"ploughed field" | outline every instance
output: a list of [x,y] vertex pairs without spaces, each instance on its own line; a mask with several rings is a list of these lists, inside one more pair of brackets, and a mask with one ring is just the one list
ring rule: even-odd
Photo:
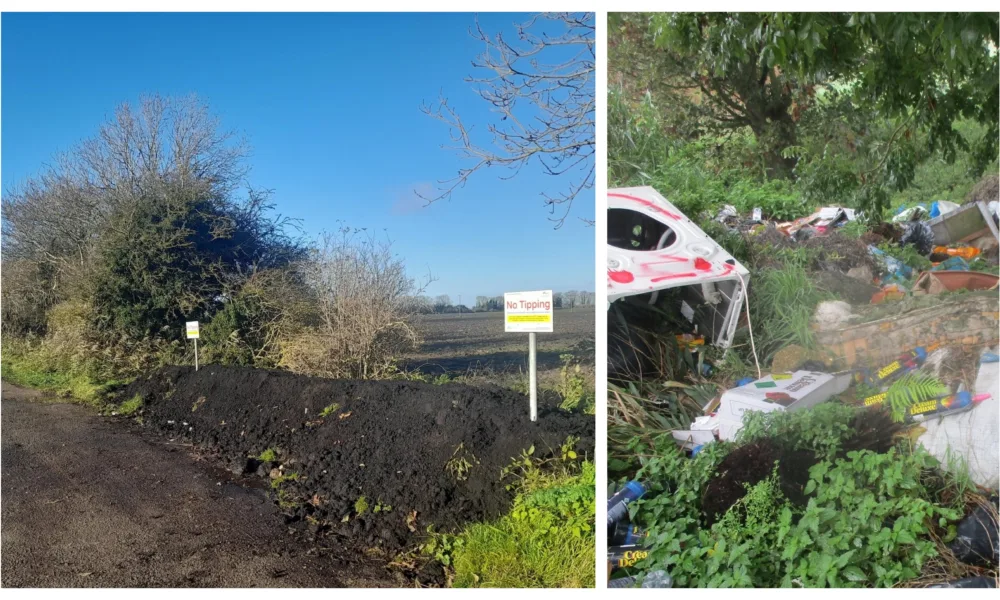
[[[424,340],[419,351],[404,360],[408,368],[434,374],[461,374],[483,370],[508,371],[527,370],[528,334],[504,333],[504,312],[497,312],[431,315],[422,318],[420,327]],[[538,370],[556,369],[560,364],[560,355],[570,353],[582,362],[593,363],[595,312],[593,307],[560,309],[554,312],[554,333],[537,333]]]

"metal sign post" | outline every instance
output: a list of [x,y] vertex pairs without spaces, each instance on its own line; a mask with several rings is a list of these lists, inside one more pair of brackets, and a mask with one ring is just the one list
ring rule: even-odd
[[194,321],[192,322],[186,322],[186,333],[188,339],[194,339],[195,361],[195,369],[197,373],[199,367],[198,352],[199,326],[199,321]]
[[533,422],[537,420],[537,387],[536,364],[536,332],[529,332],[529,378],[530,396],[530,418]]
[[528,292],[513,292],[504,294],[505,309],[505,332],[524,333],[529,333],[529,387],[530,417],[533,422],[537,420],[537,367],[536,332],[553,332],[553,302],[551,290]]

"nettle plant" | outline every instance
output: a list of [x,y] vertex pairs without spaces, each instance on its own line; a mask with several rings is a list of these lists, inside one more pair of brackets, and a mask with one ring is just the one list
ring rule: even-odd
[[940,465],[923,448],[910,452],[894,449],[882,454],[866,450],[848,452],[843,456],[822,458],[810,469],[804,506],[793,505],[781,492],[777,473],[746,489],[748,493],[708,529],[700,513],[701,493],[728,447],[714,443],[690,460],[673,448],[646,460],[638,478],[662,483],[652,485],[653,493],[633,506],[633,519],[650,531],[650,556],[638,566],[642,572],[667,569],[677,587],[886,587],[918,576],[927,560],[938,554],[931,531],[946,529],[963,515],[955,509],[934,504],[935,491],[926,476]]

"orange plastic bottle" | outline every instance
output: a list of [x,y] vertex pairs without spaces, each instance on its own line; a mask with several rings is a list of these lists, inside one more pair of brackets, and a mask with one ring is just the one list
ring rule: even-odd
[[980,254],[980,249],[973,247],[966,246],[958,248],[950,248],[943,246],[937,246],[933,248],[933,253],[942,254],[946,254],[950,256],[959,256],[966,260],[970,260]]

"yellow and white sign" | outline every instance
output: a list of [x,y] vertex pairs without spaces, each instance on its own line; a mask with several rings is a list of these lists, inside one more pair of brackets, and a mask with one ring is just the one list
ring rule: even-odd
[[193,321],[191,322],[186,322],[186,333],[188,339],[199,339],[199,321]]
[[532,333],[553,331],[553,295],[551,290],[543,291],[519,292],[504,293],[505,313],[505,332]]

